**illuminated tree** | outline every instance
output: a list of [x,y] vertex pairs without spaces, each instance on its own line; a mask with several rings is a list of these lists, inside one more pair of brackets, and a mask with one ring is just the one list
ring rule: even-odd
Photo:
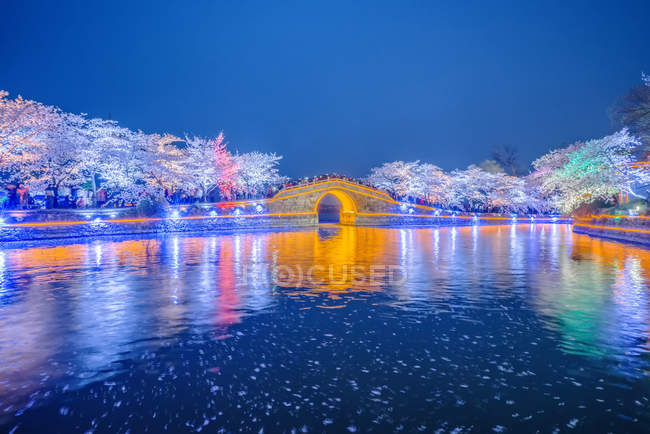
[[466,170],[456,170],[451,173],[450,192],[450,205],[464,208],[468,210],[485,210],[489,202],[489,188],[491,188],[491,181],[490,174],[474,165],[470,165]]
[[34,155],[35,157],[22,160],[19,170],[20,175],[32,191],[43,192],[49,187],[54,189],[55,197],[59,188],[66,186],[70,187],[81,182],[83,178],[81,172],[82,150],[87,143],[84,133],[85,123],[83,116],[65,113],[56,113],[56,120],[50,119],[47,127],[43,128],[24,145],[23,153],[27,155]]
[[202,200],[205,201],[207,197],[215,188],[219,187],[223,195],[229,195],[234,185],[233,177],[236,173],[236,167],[231,154],[227,151],[223,133],[219,133],[215,138],[211,139],[196,137],[191,138],[186,137],[185,157],[183,161],[183,169],[186,174],[186,186],[191,189],[196,189],[200,191]]
[[251,153],[238,154],[234,155],[233,160],[236,168],[236,172],[233,178],[234,189],[239,193],[254,195],[261,192],[270,186],[274,186],[284,182],[288,179],[280,175],[277,167],[280,161],[283,157],[272,153],[250,152]]
[[521,178],[497,172],[498,173],[488,173],[492,183],[488,192],[488,206],[491,211],[506,212],[519,212],[526,211],[530,208],[530,203],[525,180]]
[[582,205],[598,200],[610,202],[619,191],[624,191],[634,196],[643,197],[634,190],[637,185],[647,185],[650,181],[650,174],[641,168],[630,165],[635,159],[634,154],[636,149],[640,144],[639,140],[629,134],[625,129],[603,138],[575,144],[567,148],[553,151],[532,163],[535,170],[530,179],[539,185],[541,192],[559,209],[564,212],[570,212]]
[[175,191],[185,184],[190,177],[186,169],[185,164],[187,160],[187,151],[173,144],[183,141],[177,137],[170,134],[159,135],[157,134],[145,135],[139,132],[139,140],[144,149],[143,158],[143,167],[144,177],[148,185],[157,190],[159,195],[164,194],[165,189],[169,192]]
[[136,181],[135,176],[129,176],[130,173],[135,173],[134,167],[142,154],[132,147],[135,140],[135,134],[129,129],[120,127],[115,121],[94,118],[86,121],[84,132],[86,137],[86,145],[81,148],[80,170],[86,181],[90,183],[93,193],[93,201],[96,206],[97,194],[100,183],[111,195],[113,200],[122,198],[121,192],[128,189],[131,183]]
[[448,205],[450,201],[450,188],[451,180],[449,175],[444,172],[441,168],[435,165],[427,163],[423,163],[417,168],[416,173],[419,179],[415,184],[423,186],[420,192],[426,200],[432,203],[437,203],[443,205]]
[[365,180],[378,188],[390,191],[401,197],[411,196],[418,197],[423,197],[425,190],[425,185],[419,169],[419,161],[408,162],[398,161],[386,163],[379,167],[372,168],[370,175]]
[[39,137],[45,130],[50,129],[60,121],[58,109],[33,101],[24,99],[20,96],[10,100],[6,91],[0,90],[0,171],[5,171],[15,169],[19,166],[33,161],[40,153],[36,149],[39,144]]

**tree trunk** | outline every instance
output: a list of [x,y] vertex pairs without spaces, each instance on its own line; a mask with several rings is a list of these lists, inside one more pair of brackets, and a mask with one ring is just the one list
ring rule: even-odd
[[92,175],[93,199],[93,207],[96,208],[97,208],[97,190],[96,175],[94,172]]
[[58,208],[58,184],[56,183],[54,183],[53,188],[53,208]]

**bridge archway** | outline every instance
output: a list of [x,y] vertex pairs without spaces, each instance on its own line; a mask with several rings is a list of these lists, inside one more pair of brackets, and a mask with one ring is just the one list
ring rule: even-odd
[[333,189],[325,192],[318,198],[315,204],[314,211],[318,217],[320,224],[321,214],[319,212],[319,208],[323,201],[323,204],[333,200],[338,202],[340,204],[339,219],[339,224],[350,225],[355,225],[355,216],[357,212],[357,207],[355,201],[348,194],[341,190]]

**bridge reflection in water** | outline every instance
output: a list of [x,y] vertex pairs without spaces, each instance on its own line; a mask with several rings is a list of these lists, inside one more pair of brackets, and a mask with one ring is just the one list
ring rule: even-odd
[[412,229],[324,225],[309,230],[202,236],[172,236],[157,238],[98,240],[56,246],[40,245],[0,250],[0,402],[17,402],[43,386],[44,373],[51,383],[71,369],[79,374],[74,381],[84,384],[84,373],[91,373],[93,381],[126,351],[138,353],[163,344],[184,331],[212,330],[216,338],[230,336],[230,327],[253,320],[253,315],[281,313],[288,303],[297,303],[298,310],[341,309],[358,300],[386,304],[397,312],[452,312],[455,322],[489,321],[482,310],[486,304],[530,308],[537,321],[558,337],[558,345],[564,352],[582,356],[619,358],[627,370],[642,362],[629,355],[647,350],[650,315],[647,290],[650,285],[650,251],[572,233],[568,225],[526,225]]

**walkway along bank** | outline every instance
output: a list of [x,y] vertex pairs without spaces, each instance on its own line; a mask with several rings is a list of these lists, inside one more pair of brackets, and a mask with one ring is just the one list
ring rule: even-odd
[[247,229],[284,228],[289,229],[318,225],[326,209],[338,213],[338,223],[345,225],[370,226],[453,226],[482,224],[544,223],[568,223],[553,216],[540,217],[478,214],[443,211],[429,206],[396,201],[385,192],[366,186],[339,179],[329,179],[320,182],[284,189],[269,199],[203,204],[171,207],[164,216],[142,217],[135,216],[135,210],[127,208],[109,209],[9,211],[2,215],[0,222],[0,241],[26,241],[30,240],[113,235],[189,232],[208,232]]
[[620,241],[638,243],[650,246],[650,216],[602,215],[592,215],[589,217],[584,218],[574,217],[573,231],[577,233],[606,238]]

